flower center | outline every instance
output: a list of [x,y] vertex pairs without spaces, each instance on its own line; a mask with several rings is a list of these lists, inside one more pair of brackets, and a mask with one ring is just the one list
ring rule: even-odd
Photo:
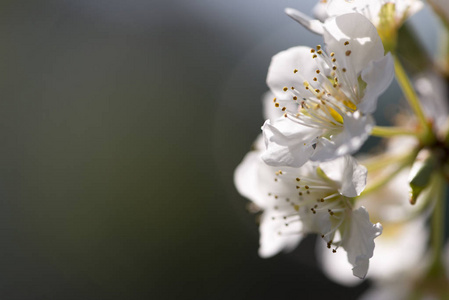
[[[291,100],[283,100],[273,99],[274,105],[279,108],[284,112],[284,116],[299,124],[309,127],[323,129],[330,131],[337,132],[343,129],[345,115],[355,112],[362,96],[363,91],[366,84],[361,78],[354,73],[350,67],[346,67],[339,63],[334,52],[328,54],[318,45],[315,49],[311,49],[311,57],[317,67],[312,78],[306,78],[297,68],[293,70],[294,76],[298,76],[298,81],[305,89],[296,89],[295,86],[282,88],[284,92],[290,94]],[[346,49],[343,57],[349,57],[352,53],[348,40],[344,42]],[[284,102],[293,102],[297,105],[290,105]]]
[[[308,232],[314,232],[318,234],[327,242],[328,248],[334,245],[333,253],[340,245],[342,240],[339,230],[345,219],[348,208],[348,203],[347,198],[343,196],[338,192],[338,188],[329,179],[321,178],[314,168],[315,173],[307,176],[295,177],[295,175],[281,170],[275,173],[274,181],[285,188],[279,189],[285,192],[281,194],[269,191],[268,196],[274,198],[274,210],[278,213],[272,214],[272,221],[280,221],[285,224],[278,232],[279,235],[302,234],[307,232],[294,232],[290,225],[297,222],[303,222],[305,230]],[[323,217],[328,219],[329,226],[321,227],[320,225],[323,221]],[[335,239],[336,235],[340,237]],[[285,193],[286,189],[289,192]]]

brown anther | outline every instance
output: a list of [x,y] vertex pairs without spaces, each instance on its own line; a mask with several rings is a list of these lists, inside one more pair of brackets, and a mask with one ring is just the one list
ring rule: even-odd
[[323,51],[319,50],[318,49],[317,54],[321,55],[323,53],[321,52]]
[[342,68],[342,71],[345,72],[346,72],[346,68]]
[[286,107],[284,107],[283,106],[282,111],[285,111],[286,109]]
[[333,52],[331,52],[330,56],[333,57],[334,57],[335,53]]
[[289,116],[285,113],[283,116],[286,118]]
[[299,192],[298,195],[301,196],[304,194],[301,192]]
[[346,41],[344,44],[345,46],[348,45],[349,45],[349,41]]
[[313,81],[317,81],[317,78],[315,77],[314,76]]
[[293,96],[293,100],[297,101],[295,100],[297,100],[297,96]]
[[299,187],[297,184],[296,189],[300,189],[300,185]]
[[338,68],[335,66],[333,66],[332,69],[335,70]]
[[317,45],[316,48],[318,50],[322,49],[321,48],[321,45]]
[[296,178],[296,182],[297,180],[299,183],[300,179],[301,178]]
[[292,85],[291,89],[294,90],[295,89]]
[[336,253],[336,249],[333,249],[332,252],[335,253]]
[[315,53],[315,49],[311,49],[311,53]]
[[318,93],[321,91],[319,89],[315,89],[315,92]]
[[288,90],[287,86],[286,88],[285,86],[283,89],[284,92]]
[[295,68],[293,72],[296,74],[298,72],[297,68],[296,70]]
[[274,99],[273,97],[273,102],[276,102],[277,100],[276,96]]
[[311,57],[313,58],[317,58],[317,55],[315,54]]
[[347,50],[345,53],[346,56],[350,56],[351,52],[351,50]]
[[309,189],[309,186],[305,185],[305,189]]
[[336,62],[336,58],[334,58],[333,57],[332,62]]
[[318,74],[320,74],[320,70],[317,69],[316,72]]

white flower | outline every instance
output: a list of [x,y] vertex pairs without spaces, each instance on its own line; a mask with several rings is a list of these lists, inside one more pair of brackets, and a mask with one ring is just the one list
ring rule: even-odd
[[[425,253],[427,247],[428,231],[426,227],[427,214],[423,214],[414,219],[406,219],[420,208],[409,204],[408,179],[408,170],[405,170],[396,176],[383,187],[375,193],[359,197],[357,201],[356,205],[362,205],[368,209],[373,217],[382,222],[383,228],[382,235],[376,239],[376,254],[371,260],[371,266],[370,271],[367,277],[376,281],[389,281],[409,270],[411,266],[418,265],[420,261]],[[346,285],[352,285],[360,283],[347,271],[348,265],[344,251],[340,251],[334,255],[329,254],[323,246],[318,243],[317,248],[319,260],[324,273],[334,281]],[[418,201],[419,206],[424,201]]]
[[344,0],[328,0],[319,2],[314,9],[314,13],[318,20],[312,19],[306,15],[292,8],[287,8],[286,13],[295,20],[313,32],[319,34],[323,34],[323,27],[321,22],[330,17],[337,16],[349,13],[356,12],[363,15],[367,18],[378,28],[385,26],[390,26],[395,30],[401,26],[406,19],[420,10],[423,6],[422,1],[418,0],[356,0],[352,1]]
[[241,194],[251,200],[264,211],[261,218],[260,231],[260,243],[259,254],[263,257],[269,257],[283,250],[288,251],[293,249],[307,233],[317,233],[324,239],[328,248],[335,247],[331,252],[336,252],[339,247],[345,248],[348,260],[353,267],[353,274],[360,278],[364,278],[368,270],[369,260],[373,255],[374,245],[374,238],[381,234],[382,228],[380,224],[371,224],[369,216],[364,206],[352,211],[353,198],[359,195],[365,187],[366,181],[366,168],[359,165],[351,156],[343,156],[333,161],[317,164],[309,162],[300,168],[286,168],[279,170],[264,163],[260,158],[260,151],[251,151],[244,159],[236,170],[234,178],[236,187]]
[[[375,28],[366,18],[359,14],[354,13],[328,19],[323,26],[323,33],[327,52],[318,45],[316,50],[306,47],[294,47],[275,55],[272,60],[267,77],[267,83],[275,97],[273,104],[284,112],[284,117],[277,121],[267,120],[263,127],[267,149],[263,156],[264,161],[271,165],[301,166],[310,159],[314,161],[325,161],[357,151],[368,137],[373,126],[374,122],[370,115],[376,108],[378,96],[388,87],[394,76],[393,63],[390,54],[384,55],[384,48]],[[295,106],[292,110],[292,102]]]

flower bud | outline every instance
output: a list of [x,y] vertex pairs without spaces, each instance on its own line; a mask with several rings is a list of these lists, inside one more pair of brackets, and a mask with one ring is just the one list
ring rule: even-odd
[[434,170],[436,166],[436,161],[435,157],[429,149],[422,149],[418,154],[416,159],[411,169],[409,176],[409,184],[411,188],[411,193],[410,204],[414,205],[420,193],[427,187],[429,183]]

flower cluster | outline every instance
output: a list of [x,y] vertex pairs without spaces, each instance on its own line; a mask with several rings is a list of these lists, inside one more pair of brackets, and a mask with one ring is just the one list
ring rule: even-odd
[[[234,177],[237,190],[261,212],[259,253],[261,257],[270,257],[280,252],[293,250],[307,234],[319,235],[317,249],[323,270],[328,276],[343,284],[353,284],[356,277],[364,279],[367,274],[376,282],[375,286],[388,290],[399,274],[415,274],[400,283],[407,287],[398,299],[418,290],[424,296],[429,294],[441,297],[447,293],[443,251],[444,239],[444,182],[449,180],[449,109],[447,93],[449,78],[449,64],[440,64],[438,73],[429,67],[414,72],[412,81],[402,65],[400,48],[401,34],[405,21],[425,5],[420,0],[358,0],[352,1],[328,0],[319,2],[315,9],[316,20],[290,7],[285,12],[293,19],[313,32],[322,36],[324,44],[315,47],[297,46],[276,54],[272,59],[267,76],[267,84],[270,89],[264,96],[264,109],[266,120],[252,150],[237,168]],[[392,121],[396,125],[389,127],[376,126],[375,117],[378,99],[390,85],[395,76],[411,108],[401,110]],[[362,156],[357,159],[352,157],[371,135],[386,138],[380,153]],[[443,9],[437,13],[447,26],[449,17]],[[428,278],[438,279],[443,285],[431,285]],[[415,58],[430,61],[429,57],[421,58],[422,52],[417,50]],[[431,1],[432,7],[448,6],[437,1]],[[368,295],[380,295],[375,287]],[[430,229],[426,227],[429,217],[433,221]],[[449,49],[443,58],[449,63]],[[404,254],[406,248],[414,248],[409,254]],[[429,235],[432,244],[428,250]]]

